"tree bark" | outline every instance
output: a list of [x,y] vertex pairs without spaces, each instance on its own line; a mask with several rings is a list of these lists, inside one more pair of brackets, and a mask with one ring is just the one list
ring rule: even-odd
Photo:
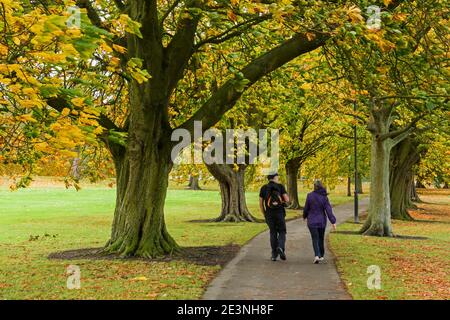
[[293,209],[298,210],[302,208],[300,205],[298,197],[298,184],[297,180],[300,167],[300,161],[294,158],[287,161],[285,166],[287,178],[287,190],[290,201],[289,209]]
[[371,150],[371,175],[370,200],[368,217],[360,231],[363,235],[386,236],[393,236],[391,222],[390,194],[389,189],[389,180],[390,152],[393,145],[392,139],[383,139],[381,135],[389,132],[389,115],[380,110],[371,113],[371,119],[369,126],[372,135]]
[[394,147],[391,152],[390,184],[391,214],[392,218],[403,220],[412,220],[412,217],[408,213],[407,209],[412,207],[411,197],[414,177],[413,167],[419,162],[420,158],[417,148],[417,144],[410,138],[407,138]]
[[417,192],[416,185],[413,178],[410,189],[411,191],[411,200],[414,202],[422,202]]
[[111,237],[103,251],[110,253],[116,253],[122,256],[136,256],[151,258],[171,253],[178,250],[177,244],[167,231],[164,218],[164,205],[172,163],[170,158],[172,145],[170,140],[171,130],[168,120],[167,109],[170,92],[167,85],[169,73],[165,70],[168,64],[164,59],[160,30],[155,28],[158,20],[156,8],[156,2],[134,1],[129,4],[129,14],[131,18],[142,23],[142,39],[132,34],[127,34],[128,56],[142,59],[145,68],[152,74],[152,78],[147,82],[139,83],[135,80],[129,81],[129,112],[126,147],[109,146],[115,163],[117,184],[116,205],[113,222]]
[[167,231],[164,219],[164,205],[168,183],[168,178],[171,167],[169,156],[170,146],[168,142],[165,147],[151,141],[151,138],[140,139],[136,136],[130,138],[127,151],[121,156],[114,156],[117,178],[116,205],[113,222],[111,236],[104,250],[108,253],[116,253],[122,256],[137,256],[151,258],[178,251],[178,246]]
[[220,189],[221,191],[222,205],[220,216],[212,220],[216,222],[259,222],[259,220],[251,214],[247,206],[245,196],[245,189],[244,182],[246,165],[238,165],[238,171],[234,170],[234,166],[226,164],[207,164],[206,166],[210,173],[216,178],[219,183]]
[[349,175],[347,178],[347,196],[351,197],[352,196],[351,187],[351,178]]
[[363,194],[362,182],[362,178],[360,173],[358,171],[357,175],[356,184],[356,192],[359,194]]
[[197,176],[190,175],[189,180],[188,189],[193,190],[201,190],[199,183],[199,177]]

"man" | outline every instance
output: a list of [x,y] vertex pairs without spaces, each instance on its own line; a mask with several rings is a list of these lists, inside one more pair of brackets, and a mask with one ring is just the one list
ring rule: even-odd
[[278,254],[282,260],[286,260],[285,248],[286,234],[286,230],[285,215],[286,217],[285,207],[289,201],[289,197],[283,185],[279,183],[279,178],[277,173],[268,175],[269,183],[263,186],[260,191],[260,209],[264,216],[270,230],[270,240],[272,252],[272,261],[277,261]]

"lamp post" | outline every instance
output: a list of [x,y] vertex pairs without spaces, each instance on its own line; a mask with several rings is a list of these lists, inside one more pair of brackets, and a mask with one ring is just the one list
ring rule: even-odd
[[[356,121],[353,130],[354,128],[354,177],[355,181],[354,186],[354,222],[357,223],[359,222],[358,209],[358,198],[357,181],[358,177],[357,158],[357,130]],[[354,102],[354,111],[356,114],[356,106],[357,108],[356,102]]]

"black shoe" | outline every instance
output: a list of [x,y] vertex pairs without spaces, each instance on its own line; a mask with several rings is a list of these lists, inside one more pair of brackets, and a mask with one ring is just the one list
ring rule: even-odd
[[286,260],[286,256],[285,251],[281,248],[279,248],[277,249],[281,259],[284,260]]
[[272,252],[272,256],[271,259],[272,261],[276,261],[278,257],[278,252],[276,251],[277,252]]

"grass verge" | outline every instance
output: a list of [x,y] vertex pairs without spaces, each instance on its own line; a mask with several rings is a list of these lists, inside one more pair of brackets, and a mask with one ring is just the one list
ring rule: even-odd
[[[400,235],[418,237],[426,237],[426,240],[397,238],[381,238],[339,233],[331,233],[329,239],[331,248],[336,256],[338,269],[345,284],[354,299],[450,299],[450,250],[450,193],[441,191],[423,191],[420,198],[425,202],[419,204],[417,209],[409,211],[416,221],[393,221],[394,233]],[[368,269],[371,265],[379,266],[381,273],[381,290],[369,289],[367,284],[369,276]],[[356,231],[362,226],[348,222],[340,226],[341,231]]]

